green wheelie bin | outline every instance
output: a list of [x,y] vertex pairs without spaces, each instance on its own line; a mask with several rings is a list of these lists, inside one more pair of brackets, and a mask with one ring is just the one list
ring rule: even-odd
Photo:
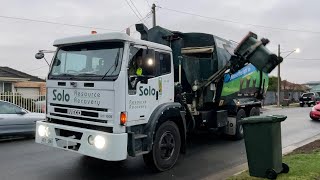
[[289,173],[289,168],[287,164],[282,163],[282,154],[281,131],[281,122],[285,120],[288,116],[278,115],[271,115],[269,116],[254,116],[245,118],[240,121],[244,131],[244,137],[250,176],[261,177],[271,179],[276,179],[279,173]]

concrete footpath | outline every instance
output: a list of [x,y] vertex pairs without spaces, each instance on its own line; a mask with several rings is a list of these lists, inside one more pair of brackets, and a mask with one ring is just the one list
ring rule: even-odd
[[[224,171],[222,171],[216,174],[215,174],[202,179],[206,180],[224,180],[231,176],[239,174],[247,170],[248,170],[248,165],[247,163],[243,163],[243,164],[236,166]],[[300,147],[301,147],[314,141],[320,139],[320,134],[317,135],[312,137],[305,140],[288,146],[283,148],[282,150],[282,154],[285,155]]]

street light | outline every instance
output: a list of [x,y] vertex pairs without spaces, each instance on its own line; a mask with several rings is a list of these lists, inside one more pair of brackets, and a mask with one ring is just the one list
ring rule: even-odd
[[[280,107],[280,97],[281,83],[280,68],[280,63],[278,66],[278,80],[277,95],[278,93],[277,100],[277,107]],[[295,49],[291,51],[281,52],[280,51],[280,43],[278,46],[278,56],[280,59],[280,54],[283,53],[289,53],[282,59],[284,59],[290,55],[295,52],[296,53],[300,53],[300,49],[298,48]]]

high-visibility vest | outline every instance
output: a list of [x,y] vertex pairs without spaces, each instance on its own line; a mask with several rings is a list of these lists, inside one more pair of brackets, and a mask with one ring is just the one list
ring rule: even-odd
[[142,74],[142,68],[138,68],[136,71],[136,75],[141,76]]

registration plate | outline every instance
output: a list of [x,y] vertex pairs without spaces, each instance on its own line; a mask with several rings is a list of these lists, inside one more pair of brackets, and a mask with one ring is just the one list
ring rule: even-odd
[[42,137],[41,140],[42,145],[43,144],[47,144],[52,145],[53,143],[53,138]]

